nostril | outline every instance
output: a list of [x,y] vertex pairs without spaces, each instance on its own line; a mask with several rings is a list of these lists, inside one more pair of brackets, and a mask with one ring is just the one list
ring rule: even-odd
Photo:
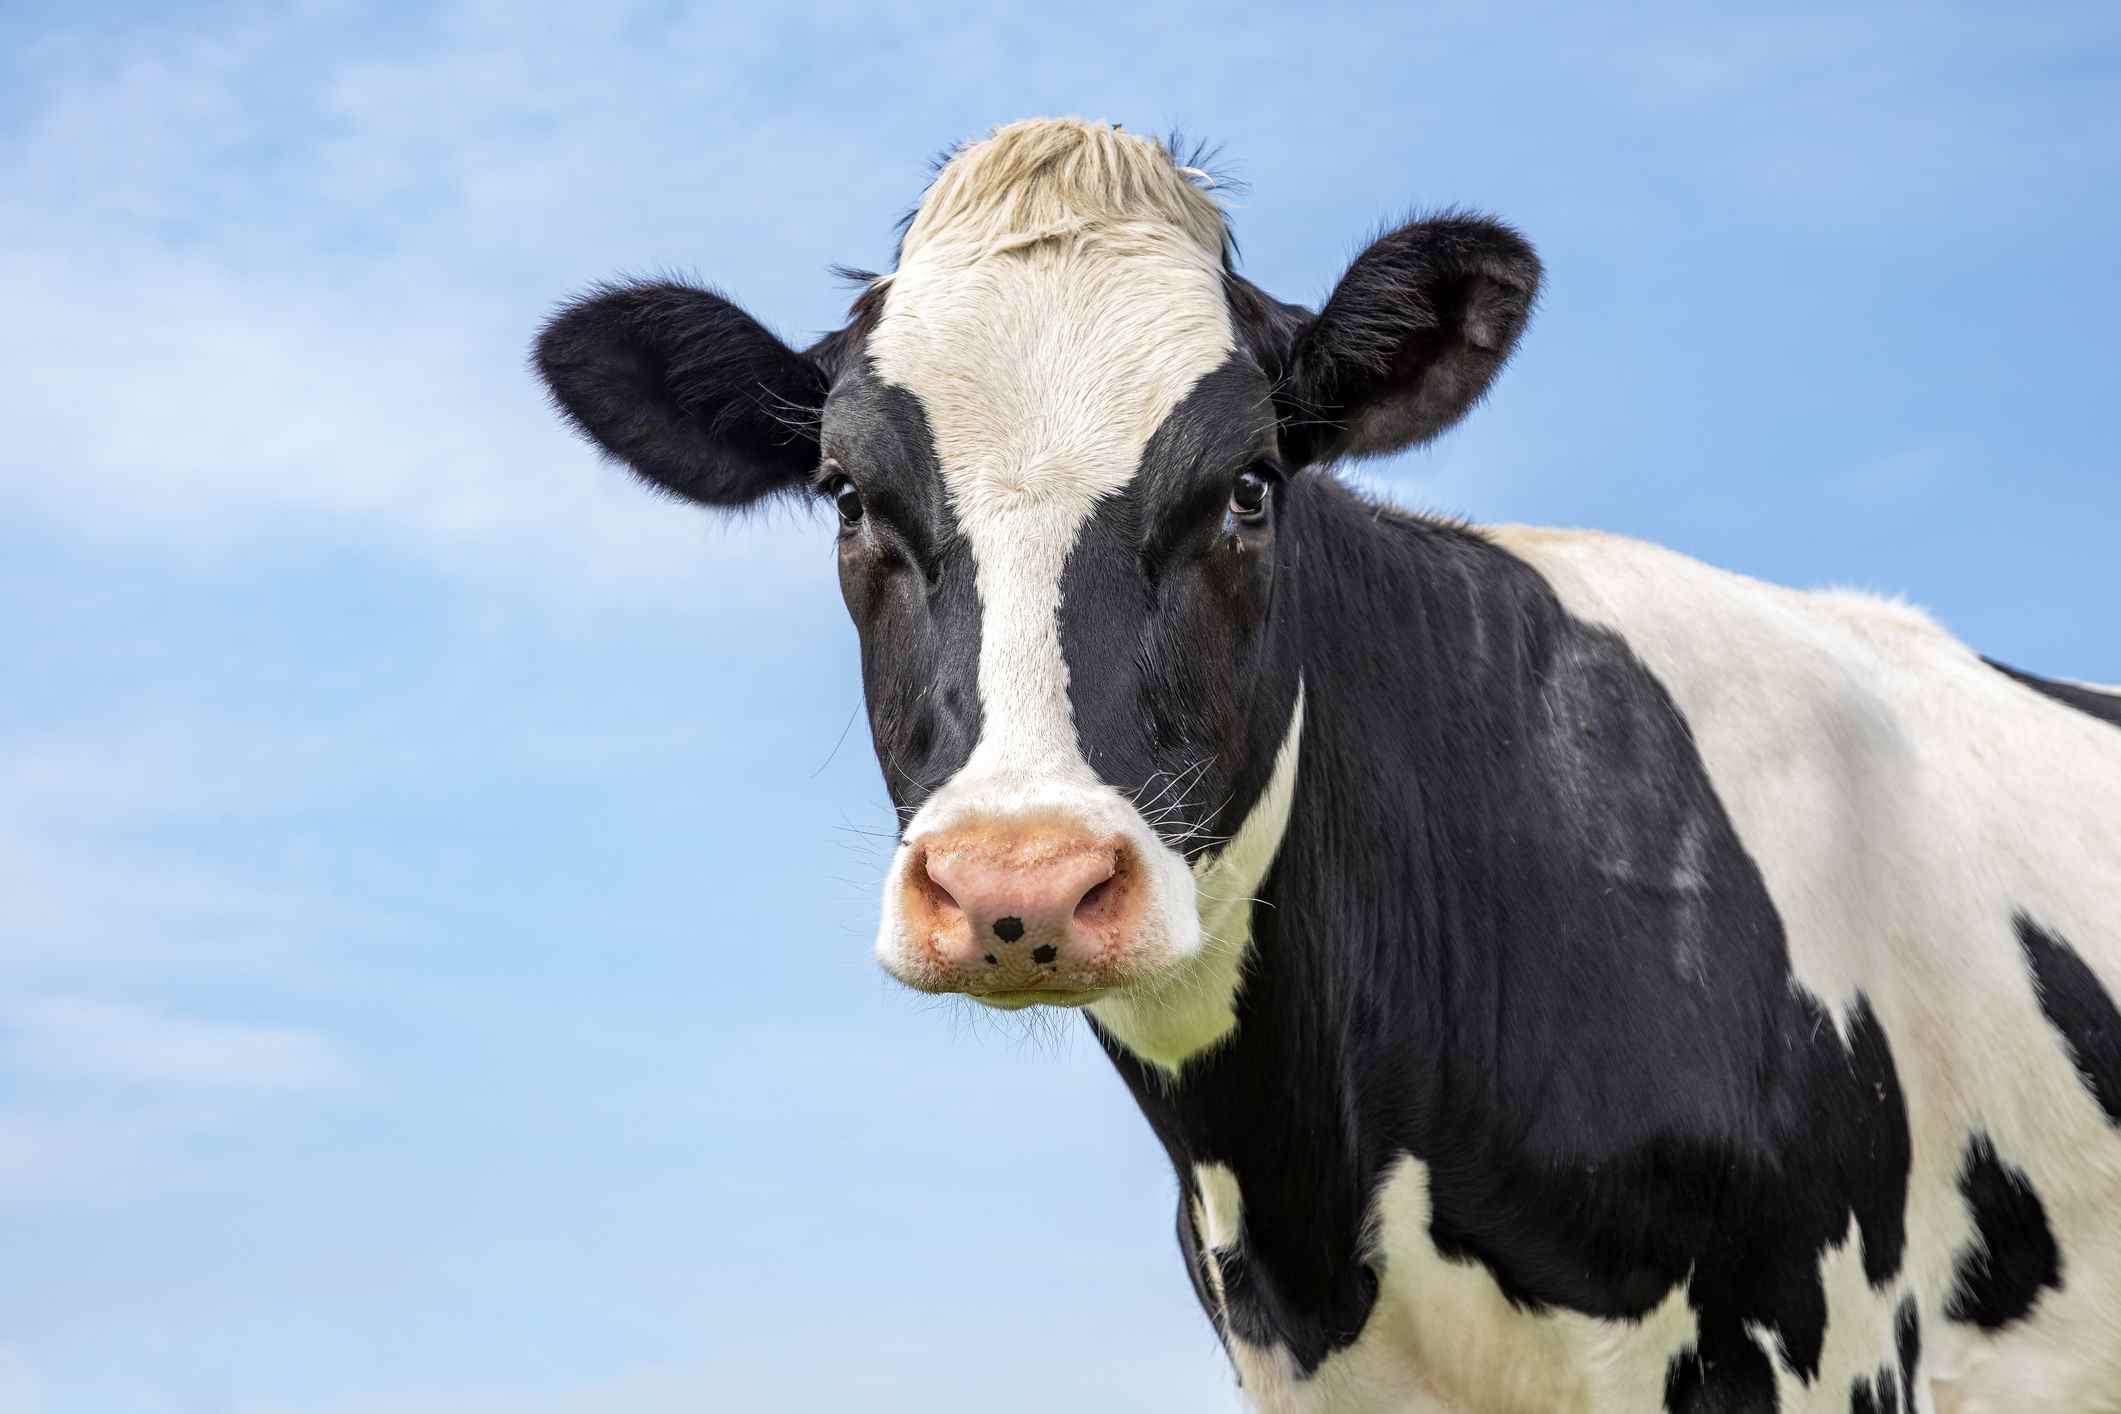
[[1076,922],[1088,925],[1104,922],[1112,911],[1114,901],[1124,888],[1123,857],[1115,851],[1104,866],[1104,875],[1081,895],[1074,907],[1073,915]]
[[923,882],[923,890],[931,906],[945,916],[963,914],[963,909],[957,899],[935,874],[933,856],[924,850],[914,876]]
[[1087,918],[1097,912],[1100,906],[1110,895],[1113,889],[1114,878],[1108,878],[1094,886],[1080,899],[1075,908],[1075,913],[1078,918]]

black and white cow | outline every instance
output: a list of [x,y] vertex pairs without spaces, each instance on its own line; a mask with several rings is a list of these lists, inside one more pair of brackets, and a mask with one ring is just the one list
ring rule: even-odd
[[1440,524],[1363,498],[1321,467],[1434,437],[1479,400],[1531,313],[1541,266],[1511,229],[1463,214],[1404,225],[1366,249],[1317,313],[1272,299],[1234,273],[1222,212],[1164,146],[1098,124],[1013,124],[947,161],[846,328],[798,352],[718,295],[667,283],[602,287],[560,311],[538,341],[537,366],[573,424],[652,482],[712,507],[814,495],[838,511],[837,569],[860,639],[873,742],[904,825],[886,885],[878,955],[903,982],[1004,1007],[1080,1006],[1177,1168],[1185,1259],[1251,1400],[1268,1411],[2121,1411],[2121,720],[2121,698],[1990,666],[1908,606],[1850,594],[1791,593],[1609,535]]

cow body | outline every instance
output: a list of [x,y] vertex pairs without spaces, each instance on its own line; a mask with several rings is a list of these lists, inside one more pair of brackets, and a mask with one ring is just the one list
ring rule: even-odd
[[[2121,1079],[2110,1004],[2085,979],[2121,977],[2121,939],[2100,908],[2121,886],[2121,729],[2005,677],[1907,607],[1860,596],[1792,594],[1617,537],[1516,530],[1472,532],[1385,513],[1344,494],[1318,498],[1317,543],[1351,571],[1315,567],[1302,580],[1318,652],[1307,654],[1300,766],[1286,835],[1253,917],[1252,958],[1229,1041],[1168,1070],[1106,1042],[1184,1180],[1183,1234],[1247,1388],[1269,1410],[2074,1410],[2121,1408],[2121,1137],[2103,1099]],[[1347,621],[1380,626],[1362,656],[1339,653]],[[2084,972],[2040,988],[2058,947]]]
[[1324,465],[1428,439],[1476,403],[1525,327],[1541,273],[1529,245],[1502,225],[1452,212],[1381,236],[1314,314],[1244,282],[1199,175],[1154,142],[1077,122],[1014,124],[951,158],[907,226],[895,270],[868,282],[847,327],[798,353],[718,295],[666,284],[604,287],[563,310],[540,339],[537,364],[570,420],[650,481],[711,506],[810,493],[838,509],[838,575],[861,641],[870,730],[902,827],[885,886],[877,955],[906,984],[999,1006],[1080,1006],[1174,1163],[1186,1266],[1253,1402],[1276,1414],[2121,1410],[2121,699],[1988,665],[1909,608],[1856,595],[1789,593],[1610,536],[1468,528],[1401,513],[1345,489]]

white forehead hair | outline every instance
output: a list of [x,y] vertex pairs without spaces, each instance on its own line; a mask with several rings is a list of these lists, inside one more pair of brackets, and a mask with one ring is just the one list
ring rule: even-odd
[[1102,228],[1154,222],[1181,232],[1219,261],[1228,235],[1222,211],[1201,188],[1199,169],[1183,168],[1162,144],[1104,124],[1075,119],[1034,119],[998,127],[987,139],[958,148],[935,178],[908,226],[900,250],[901,262],[912,259],[931,238],[984,241],[996,252]]
[[1234,344],[1221,281],[1225,229],[1221,212],[1157,142],[1073,119],[1018,122],[960,150],[940,172],[909,225],[868,352],[879,375],[920,395],[936,439],[943,475],[962,516],[989,502],[1109,494],[1132,476],[1147,438],[1196,380],[1226,357]]
[[1075,740],[1057,626],[1061,572],[1079,530],[1099,500],[1122,490],[1135,475],[1150,436],[1203,375],[1225,362],[1236,345],[1223,288],[1224,223],[1221,211],[1160,143],[1072,118],[1014,123],[959,151],[939,173],[908,228],[868,350],[875,373],[919,396],[932,432],[947,494],[975,561],[982,617],[979,687],[984,716],[982,740],[962,774],[976,780],[1008,760],[1015,774],[1087,777]]

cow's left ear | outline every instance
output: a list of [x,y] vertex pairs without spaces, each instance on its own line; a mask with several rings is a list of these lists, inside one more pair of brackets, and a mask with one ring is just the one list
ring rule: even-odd
[[1294,465],[1389,452],[1430,440],[1456,422],[1481,398],[1517,343],[1537,297],[1542,267],[1531,246],[1514,230],[1490,219],[1452,213],[1402,226],[1377,240],[1354,261],[1319,314],[1295,332],[1284,353],[1277,402],[1281,408],[1283,454]]

